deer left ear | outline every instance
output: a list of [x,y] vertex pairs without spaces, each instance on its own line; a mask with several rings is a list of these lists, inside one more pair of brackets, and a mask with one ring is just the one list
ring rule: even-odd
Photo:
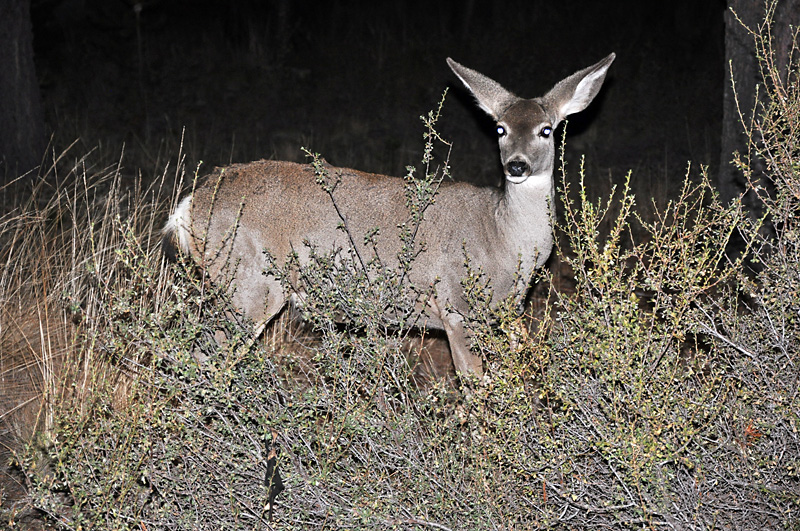
[[546,107],[555,111],[559,122],[571,114],[581,111],[587,107],[598,93],[604,81],[608,69],[615,58],[615,54],[611,53],[599,62],[589,67],[579,71],[564,79],[554,86],[543,98]]

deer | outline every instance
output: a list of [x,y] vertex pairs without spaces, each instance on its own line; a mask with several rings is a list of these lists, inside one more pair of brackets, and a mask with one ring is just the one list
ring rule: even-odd
[[[555,130],[566,117],[585,109],[599,92],[615,54],[611,53],[600,61],[559,81],[542,97],[522,99],[488,77],[447,57],[447,64],[485,112],[495,121],[504,180],[503,186],[479,186],[457,180],[442,182],[418,229],[418,238],[426,244],[408,275],[415,285],[432,287],[419,328],[444,331],[457,374],[483,378],[483,358],[470,350],[471,340],[464,320],[469,311],[461,282],[465,274],[465,253],[491,282],[492,302],[514,296],[521,308],[535,269],[543,267],[553,248]],[[399,250],[398,225],[407,219],[403,179],[346,168],[330,167],[337,179],[335,204],[317,182],[312,165],[284,161],[262,160],[218,169],[177,204],[162,231],[164,249],[168,256],[191,256],[196,263],[207,263],[212,279],[224,269],[212,260],[224,246],[226,257],[237,263],[231,302],[256,324],[255,336],[290,302],[297,302],[297,297],[284,288],[276,275],[269,273],[267,253],[279,261],[296,252],[301,266],[310,260],[309,247],[332,250],[360,246],[360,237],[378,228],[381,258],[396,264]],[[356,238],[348,238],[340,226],[343,219]],[[525,281],[524,289],[519,289],[519,277]]]

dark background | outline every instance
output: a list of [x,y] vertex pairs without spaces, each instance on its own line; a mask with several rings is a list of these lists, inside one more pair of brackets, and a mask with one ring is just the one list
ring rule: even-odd
[[333,164],[400,176],[408,164],[417,164],[423,144],[420,115],[434,108],[445,88],[451,86],[439,130],[454,143],[452,158],[455,178],[494,185],[500,175],[494,128],[472,102],[444,62],[448,56],[487,75],[522,97],[540,96],[557,81],[614,51],[617,55],[602,92],[589,109],[569,119],[567,149],[570,163],[587,154],[588,179],[596,184],[619,182],[631,168],[636,193],[663,198],[680,185],[688,161],[718,166],[724,69],[724,0],[627,1],[569,1],[447,2],[413,1],[373,2],[158,0],[135,2],[119,0],[32,0],[32,14],[36,68],[53,152],[79,141],[69,152],[76,159],[91,150],[112,161],[122,156],[124,171],[155,177],[177,159],[183,130],[187,166],[203,161],[204,167],[264,158],[302,160],[301,145],[319,152]]

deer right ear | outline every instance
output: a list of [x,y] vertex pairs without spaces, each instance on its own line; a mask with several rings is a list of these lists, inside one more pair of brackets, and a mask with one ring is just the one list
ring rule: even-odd
[[467,68],[448,57],[447,62],[451,69],[473,95],[476,99],[480,107],[495,120],[498,120],[511,105],[519,99],[518,97],[504,88],[498,83],[474,70]]
[[566,78],[554,86],[543,98],[548,108],[555,110],[559,122],[571,114],[581,111],[587,107],[598,93],[604,81],[608,69],[615,58],[616,54],[612,53],[594,65],[579,71]]

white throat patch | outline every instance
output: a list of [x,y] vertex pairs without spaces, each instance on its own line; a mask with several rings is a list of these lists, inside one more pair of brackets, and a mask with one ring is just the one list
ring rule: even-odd
[[524,183],[529,180],[533,183],[537,183],[543,180],[549,181],[551,176],[550,174],[546,173],[539,173],[541,174],[518,176],[511,176],[507,174],[505,176],[506,180],[510,183],[515,185],[519,185]]

